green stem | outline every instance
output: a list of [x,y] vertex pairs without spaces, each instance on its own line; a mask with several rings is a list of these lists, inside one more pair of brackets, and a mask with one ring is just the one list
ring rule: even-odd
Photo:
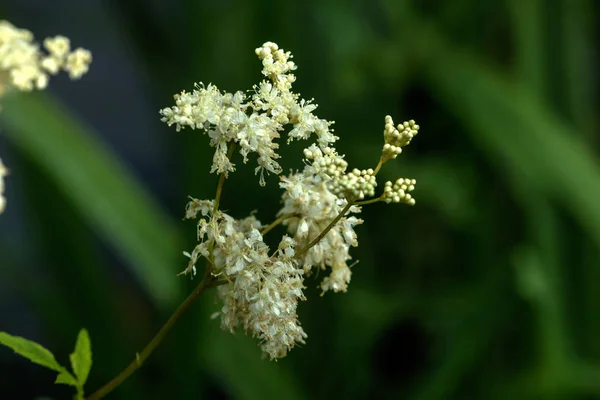
[[298,217],[298,214],[287,214],[282,216],[281,216],[275,220],[270,224],[267,226],[260,232],[261,236],[264,236],[270,231],[278,225],[289,218]]
[[383,164],[383,158],[381,157],[374,171],[374,176],[377,175],[377,174],[380,170]]
[[376,198],[362,201],[359,201],[355,203],[353,205],[362,206],[374,203],[381,201],[381,197]]
[[306,246],[297,252],[294,257],[299,258],[307,252],[311,248],[319,242],[329,232],[354,204],[354,201],[348,201],[347,205],[343,209],[329,224],[321,233]]
[[209,272],[210,270],[207,265],[207,273],[201,282],[193,291],[179,306],[150,342],[146,346],[141,353],[136,353],[135,359],[118,375],[113,379],[87,398],[87,400],[96,400],[104,397],[116,388],[122,383],[138,369],[139,369],[146,360],[152,353],[159,344],[163,341],[167,334],[179,319],[189,308],[194,301],[207,289],[223,284],[223,281],[215,279]]
[[[220,175],[218,184],[215,197],[213,212],[214,213],[219,209],[219,205],[223,187],[226,178],[226,174],[225,173],[221,173]],[[235,142],[231,142],[228,149],[227,158],[231,160],[235,146]]]
[[[205,274],[203,279],[190,295],[183,301],[156,335],[140,353],[136,353],[136,357],[122,372],[109,382],[87,398],[87,400],[95,400],[103,398],[122,383],[138,369],[152,353],[159,344],[163,341],[167,334],[179,319],[197,298],[207,289],[225,284],[229,281],[222,279],[218,279],[211,275],[212,265],[208,262],[206,268]],[[218,210],[221,196],[226,177],[223,172],[219,178],[214,202],[213,215]],[[231,160],[235,146],[235,141],[229,144],[227,157]]]

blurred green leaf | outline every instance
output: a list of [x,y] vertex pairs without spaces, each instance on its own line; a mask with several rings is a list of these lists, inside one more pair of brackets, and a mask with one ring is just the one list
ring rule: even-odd
[[[591,150],[575,131],[552,113],[544,102],[527,88],[517,85],[485,65],[481,61],[466,55],[436,37],[436,46],[427,63],[432,90],[439,94],[440,99],[464,121],[477,144],[490,155],[501,171],[507,170],[524,178],[530,190],[537,190],[558,200],[568,208],[600,246],[600,207],[597,201],[600,196],[600,165]],[[429,31],[430,38],[434,35]]]
[[77,378],[79,385],[83,387],[89,374],[92,364],[92,353],[89,335],[86,329],[82,329],[79,333],[77,339],[74,352],[70,355],[70,359],[73,370]]
[[131,268],[150,296],[161,306],[167,306],[177,298],[178,290],[173,267],[178,247],[178,236],[174,226],[127,170],[95,136],[90,130],[74,117],[54,99],[42,93],[25,95],[16,94],[3,99],[3,123],[7,128],[7,135],[11,141],[28,153],[58,185],[83,217],[110,243],[115,246],[128,261]]
[[39,344],[30,340],[17,336],[13,336],[4,332],[0,332],[0,344],[4,345],[12,349],[16,353],[24,357],[37,364],[58,372],[62,372],[64,369],[55,359],[54,355],[48,350]]

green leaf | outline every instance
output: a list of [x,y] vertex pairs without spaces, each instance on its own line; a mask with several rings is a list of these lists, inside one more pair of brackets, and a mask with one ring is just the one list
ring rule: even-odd
[[54,355],[48,350],[39,344],[24,338],[10,335],[4,332],[0,332],[0,343],[12,349],[16,353],[24,357],[37,364],[58,372],[62,372],[64,369],[55,359]]
[[74,351],[70,356],[72,368],[77,378],[79,385],[83,387],[88,377],[92,364],[92,355],[90,338],[86,329],[83,329],[79,332]]
[[98,138],[97,134],[75,118],[58,101],[43,93],[15,94],[3,97],[2,123],[7,137],[41,167],[63,192],[69,201],[90,226],[121,253],[142,285],[159,306],[168,309],[179,295],[179,284],[174,277],[177,271],[177,263],[181,264],[179,238],[176,226],[166,216],[145,190],[125,167]]
[[79,385],[77,379],[69,372],[66,369],[60,372],[55,381],[55,384],[63,384],[76,387]]

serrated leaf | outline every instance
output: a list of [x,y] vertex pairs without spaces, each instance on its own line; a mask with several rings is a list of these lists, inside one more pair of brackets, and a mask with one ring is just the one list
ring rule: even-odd
[[48,350],[39,344],[30,340],[17,336],[13,336],[4,332],[0,332],[0,344],[4,345],[12,349],[16,353],[24,357],[37,364],[58,372],[62,372],[64,369],[55,359],[54,355]]
[[86,329],[81,329],[77,339],[74,352],[70,356],[71,365],[80,386],[84,385],[88,377],[92,364],[92,355],[90,338]]
[[55,381],[55,384],[63,384],[71,386],[78,387],[78,383],[76,378],[70,373],[66,370],[62,370],[57,377]]

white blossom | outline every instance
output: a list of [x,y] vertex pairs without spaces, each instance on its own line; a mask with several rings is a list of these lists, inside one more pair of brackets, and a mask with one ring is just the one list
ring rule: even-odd
[[[304,172],[291,175],[282,179],[280,185],[285,191],[283,195],[283,206],[278,215],[299,215],[288,219],[284,223],[295,240],[298,247],[305,247],[324,230],[328,225],[343,209],[348,200],[339,198],[328,189],[327,181],[317,175],[312,175],[313,169],[307,167]],[[300,263],[307,274],[311,273],[313,267],[324,269],[329,266],[332,270],[331,275],[323,281],[321,287],[323,291],[346,292],[351,275],[347,262],[351,259],[349,249],[358,245],[357,237],[353,227],[364,222],[354,216],[344,216],[328,233],[301,258]],[[352,206],[349,211],[354,214],[360,212],[360,207]]]
[[187,127],[202,130],[210,136],[210,145],[215,148],[211,173],[226,174],[235,171],[235,166],[229,158],[228,151],[231,144],[237,144],[244,163],[248,162],[250,153],[256,153],[257,165],[255,171],[259,178],[259,184],[266,185],[265,173],[278,175],[282,172],[277,151],[279,147],[278,140],[289,124],[288,142],[292,140],[308,139],[314,133],[320,146],[325,147],[338,139],[329,128],[332,122],[318,118],[312,113],[318,106],[311,101],[302,99],[290,89],[296,78],[292,73],[296,68],[295,64],[290,60],[291,54],[280,49],[273,42],[267,42],[260,48],[256,49],[256,53],[263,63],[263,73],[268,79],[253,87],[253,94],[249,97],[239,91],[234,94],[220,92],[215,85],[198,83],[192,92],[184,91],[174,96],[175,105],[161,110],[162,120],[170,126],[175,125],[177,131]]
[[[210,144],[215,150],[211,171],[226,177],[236,169],[231,159],[231,150],[234,144],[245,165],[255,154],[260,185],[265,185],[265,174],[282,174],[278,152],[280,135],[287,131],[287,143],[296,140],[315,140],[304,151],[304,169],[280,178],[280,186],[283,190],[282,206],[277,214],[278,220],[265,227],[253,216],[237,219],[217,208],[214,200],[200,200],[191,198],[186,208],[185,218],[197,220],[197,244],[191,252],[183,252],[190,260],[183,273],[195,274],[198,261],[206,259],[208,273],[218,280],[217,295],[222,301],[220,311],[212,316],[220,319],[222,328],[234,332],[240,328],[259,339],[262,352],[272,359],[282,357],[298,343],[304,343],[307,336],[298,320],[297,309],[300,300],[304,300],[304,277],[320,269],[330,270],[320,284],[322,291],[346,292],[351,279],[350,248],[359,245],[355,228],[364,221],[356,217],[362,205],[377,201],[415,203],[409,192],[414,189],[415,180],[405,179],[386,183],[382,196],[374,198],[377,185],[376,176],[383,163],[394,158],[419,130],[412,120],[394,127],[390,116],[385,119],[384,144],[379,165],[374,169],[349,169],[344,156],[339,154],[333,145],[338,138],[329,127],[333,123],[315,116],[317,104],[292,92],[296,67],[291,55],[272,42],[266,42],[255,51],[263,66],[262,73],[267,79],[254,86],[251,92],[222,93],[213,85],[198,84],[192,92],[183,92],[175,96],[175,105],[160,111],[163,121],[179,130],[185,128],[200,129],[210,137]],[[289,235],[284,235],[275,251],[271,251],[262,238],[279,223],[285,226]]]
[[49,74],[53,75],[62,70],[68,72],[71,79],[77,79],[87,72],[92,59],[90,51],[81,48],[71,51],[70,40],[63,36],[58,36],[44,39],[44,47],[47,53],[41,50],[39,45],[35,42],[32,33],[27,30],[17,28],[7,21],[0,19],[0,96],[8,87],[23,91],[30,91],[36,89],[43,89],[48,85]]

